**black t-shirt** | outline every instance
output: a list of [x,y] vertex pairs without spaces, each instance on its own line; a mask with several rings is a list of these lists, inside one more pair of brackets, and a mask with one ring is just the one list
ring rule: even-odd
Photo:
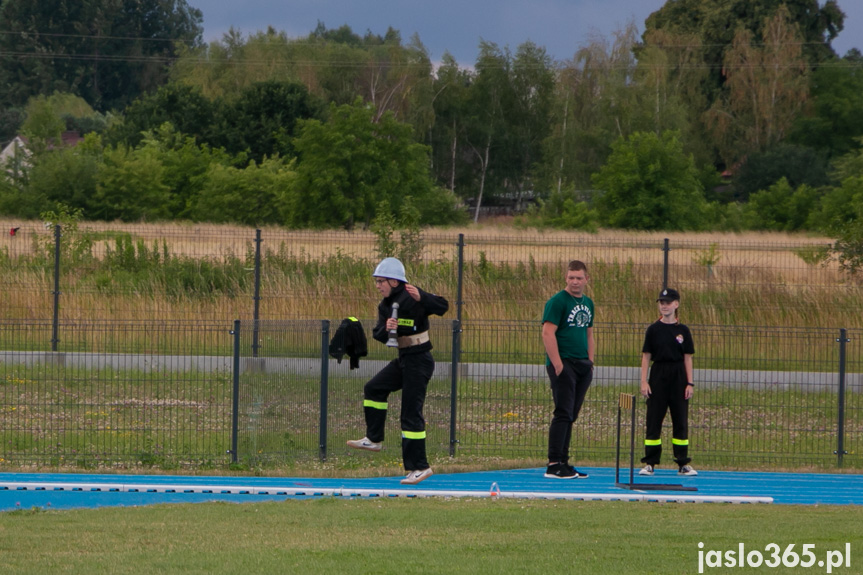
[[651,358],[654,363],[673,362],[682,362],[686,354],[694,354],[694,344],[689,328],[681,323],[667,324],[659,320],[647,327],[642,352],[651,354]]

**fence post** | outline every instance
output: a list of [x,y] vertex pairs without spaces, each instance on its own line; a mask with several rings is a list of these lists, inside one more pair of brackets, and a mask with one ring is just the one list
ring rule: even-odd
[[54,282],[53,301],[53,312],[52,333],[51,346],[52,352],[58,351],[59,335],[59,307],[60,285],[60,268],[61,246],[61,227],[58,223],[54,229],[54,238],[55,242],[54,251]]
[[258,357],[259,345],[259,322],[260,296],[261,266],[261,252],[262,234],[261,229],[256,229],[255,247],[254,282],[254,295],[253,332],[252,357]]
[[457,295],[456,304],[457,321],[461,322],[462,316],[462,309],[463,303],[462,299],[464,263],[464,234],[460,232],[457,243],[458,251]]
[[457,435],[457,404],[458,382],[458,374],[460,358],[461,324],[460,320],[457,319],[452,321],[452,348],[451,371],[451,395],[450,418],[450,441],[449,454],[451,457],[455,456],[456,446],[458,442]]
[[327,451],[327,431],[328,409],[328,367],[329,363],[328,352],[328,347],[330,327],[330,320],[322,320],[321,333],[321,370],[320,393],[320,411],[319,434],[319,456],[321,461],[326,461]]
[[837,455],[837,463],[838,467],[843,467],[843,457],[847,452],[844,447],[845,425],[845,406],[846,384],[846,344],[851,341],[847,336],[847,329],[841,328],[839,339],[835,340],[839,343],[839,362],[838,377],[839,381],[838,398],[837,449],[834,453]]
[[665,237],[662,250],[664,252],[663,257],[663,275],[662,290],[667,289],[668,285],[669,259],[669,253],[670,249],[669,244],[669,239]]
[[230,332],[233,336],[232,389],[231,441],[231,463],[238,463],[238,430],[239,408],[240,370],[240,328],[241,324],[240,320],[235,320],[232,332]]

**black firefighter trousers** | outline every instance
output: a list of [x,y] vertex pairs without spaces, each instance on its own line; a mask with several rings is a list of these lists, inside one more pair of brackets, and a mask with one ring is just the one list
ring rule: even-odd
[[368,439],[376,443],[384,441],[388,397],[390,393],[401,390],[402,395],[400,423],[402,432],[402,454],[405,472],[430,468],[426,454],[426,435],[423,409],[429,382],[434,372],[435,363],[430,351],[410,354],[402,354],[388,364],[364,386],[364,411],[366,422]]
[[661,434],[664,418],[670,411],[672,422],[672,443],[674,460],[680,467],[692,461],[688,454],[688,402],[685,398],[687,378],[683,362],[670,362],[668,363],[655,363],[651,366],[649,380],[651,393],[647,401],[645,448],[645,455],[641,460],[644,464],[659,465],[662,452]]

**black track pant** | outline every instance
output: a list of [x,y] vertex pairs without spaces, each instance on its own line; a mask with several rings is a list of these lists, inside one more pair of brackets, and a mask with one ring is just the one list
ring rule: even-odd
[[382,442],[384,438],[388,398],[391,392],[402,390],[402,401],[400,421],[402,433],[402,454],[405,471],[423,470],[429,468],[426,453],[426,436],[423,409],[429,382],[433,374],[435,363],[430,351],[421,353],[401,355],[388,364],[364,386],[364,411],[367,428],[367,437],[374,442]]
[[672,422],[672,443],[674,460],[680,467],[692,461],[688,456],[688,401],[684,397],[687,380],[684,365],[680,363],[654,363],[651,368],[648,382],[651,388],[651,394],[647,401],[645,448],[645,456],[641,460],[644,464],[659,465],[662,453],[661,436],[662,427],[665,416],[670,411]]
[[560,375],[555,374],[554,366],[548,364],[547,371],[550,379],[554,408],[552,420],[549,429],[548,452],[548,459],[550,463],[561,462],[568,463],[569,457],[569,451],[573,424],[577,419],[587,392],[592,382],[593,371],[591,362],[587,360],[577,360],[566,358],[562,360],[564,367]]

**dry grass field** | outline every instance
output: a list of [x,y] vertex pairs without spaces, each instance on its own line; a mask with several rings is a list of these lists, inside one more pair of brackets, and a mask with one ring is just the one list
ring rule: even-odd
[[[654,317],[653,298],[663,283],[666,257],[668,282],[684,294],[684,309],[689,323],[860,327],[861,284],[843,273],[831,253],[831,238],[769,233],[724,234],[603,231],[595,233],[525,230],[501,221],[491,224],[423,230],[421,260],[408,263],[409,279],[429,290],[446,295],[453,304],[457,301],[459,237],[463,234],[463,317],[470,319],[533,320],[540,315],[543,302],[562,285],[563,266],[571,259],[582,259],[591,267],[591,291],[603,321],[645,321]],[[184,223],[138,224],[87,222],[79,226],[91,236],[90,258],[77,262],[61,261],[60,318],[71,320],[100,319],[218,319],[253,316],[255,229],[240,226]],[[261,229],[261,319],[337,317],[372,314],[376,294],[368,277],[378,258],[376,237],[371,231],[294,230],[271,227]],[[49,318],[54,305],[53,265],[22,265],[48,251],[53,233],[42,222],[0,221],[6,228],[21,227],[15,237],[5,234],[0,242],[0,266],[9,269],[0,292],[7,303],[2,313],[7,318]],[[145,280],[139,268],[104,263],[118,251],[117,236],[126,236],[131,244],[183,261],[183,272],[199,276],[207,290],[197,290],[197,279],[183,276],[177,285],[167,285],[180,276],[172,270],[167,278]],[[142,258],[137,248],[132,250],[133,264]]]

